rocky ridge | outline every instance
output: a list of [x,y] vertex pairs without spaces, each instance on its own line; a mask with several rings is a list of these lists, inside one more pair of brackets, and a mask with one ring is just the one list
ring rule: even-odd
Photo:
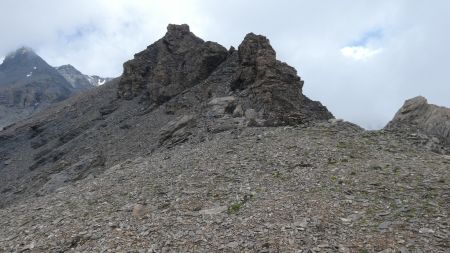
[[[213,42],[206,42],[192,34],[187,25],[169,25],[166,35],[124,65],[124,73],[122,77],[71,99],[3,132],[1,136],[0,157],[0,204],[6,205],[19,199],[37,195],[44,195],[72,182],[91,175],[97,175],[107,168],[126,159],[150,154],[159,150],[170,148],[185,142],[199,143],[220,132],[245,128],[249,126],[271,126],[304,123],[316,120],[327,120],[333,116],[320,103],[311,101],[301,94],[302,83],[294,69],[276,60],[274,51],[265,37],[251,34],[246,37],[238,50],[228,50]],[[245,73],[251,71],[251,61],[255,64],[255,75],[247,77]],[[255,51],[258,58],[251,59]],[[249,80],[244,78],[254,78],[254,84]]]
[[58,72],[69,82],[76,91],[83,91],[98,86],[102,85],[107,82],[112,80],[112,78],[103,78],[96,75],[91,76],[83,74],[73,66],[69,64],[63,66],[55,67]]

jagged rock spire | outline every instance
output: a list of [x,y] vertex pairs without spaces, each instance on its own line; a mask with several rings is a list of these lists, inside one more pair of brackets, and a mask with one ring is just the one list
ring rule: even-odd
[[[225,90],[231,95],[238,97],[243,109],[253,109],[261,116],[266,125],[274,125],[295,124],[316,119],[328,119],[333,117],[331,113],[319,103],[310,100],[301,93],[303,83],[294,68],[276,59],[276,54],[269,41],[266,37],[250,33],[245,36],[237,51],[232,48],[228,51],[219,44],[212,42],[205,42],[190,32],[188,25],[171,25],[167,26],[167,32],[164,37],[151,45],[145,50],[135,55],[134,59],[124,64],[124,72],[119,84],[118,94],[119,98],[130,99],[137,96],[146,97],[148,102],[160,105],[188,89],[202,83],[209,85],[213,83],[220,83],[220,87],[203,87],[208,90],[215,89]],[[220,94],[212,90],[209,94]],[[213,72],[221,73],[213,76]],[[203,96],[205,100],[210,98]]]

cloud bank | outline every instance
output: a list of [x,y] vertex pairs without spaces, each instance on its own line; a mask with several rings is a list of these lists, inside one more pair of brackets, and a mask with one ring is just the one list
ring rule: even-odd
[[122,63],[164,35],[167,23],[188,23],[195,34],[203,39],[216,41],[225,46],[238,46],[246,33],[251,32],[267,35],[280,59],[295,67],[305,83],[304,91],[308,96],[325,104],[336,116],[356,123],[371,129],[383,127],[401,105],[405,99],[419,95],[427,97],[430,102],[450,107],[450,85],[447,74],[450,63],[450,35],[447,31],[450,26],[450,1],[440,0],[429,2],[418,0],[343,1],[320,0],[316,1],[260,0],[239,1],[235,0],[224,1],[176,0],[157,1],[145,0],[70,0],[66,1],[48,0],[1,0],[0,5],[0,57],[23,45],[30,46],[52,65],[72,64],[86,74],[97,74],[105,76],[117,76],[122,73]]

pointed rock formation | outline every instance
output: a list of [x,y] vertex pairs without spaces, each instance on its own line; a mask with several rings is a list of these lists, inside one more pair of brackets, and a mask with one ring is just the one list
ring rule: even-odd
[[125,63],[122,78],[119,84],[118,98],[131,99],[138,96],[143,97],[152,104],[160,105],[177,95],[197,85],[202,85],[203,90],[208,90],[208,95],[199,91],[198,96],[203,96],[202,101],[208,100],[210,96],[232,96],[237,99],[226,109],[232,113],[236,106],[241,111],[254,110],[257,116],[255,117],[256,125],[277,125],[296,124],[312,120],[328,119],[333,117],[331,113],[318,102],[311,101],[302,94],[303,82],[297,74],[296,70],[288,65],[277,60],[276,54],[266,37],[249,33],[239,47],[237,52],[232,48],[228,51],[217,43],[211,42],[205,42],[191,33],[187,25],[169,25],[166,35],[143,51],[135,55],[134,59]]
[[146,95],[152,103],[160,104],[168,100],[174,96],[206,79],[219,64],[224,61],[227,55],[227,50],[218,44],[213,42],[205,42],[191,33],[187,25],[169,25],[165,36],[150,46],[145,50],[135,55],[134,60],[129,61],[124,64],[124,72],[120,81],[118,95],[122,98],[129,99],[141,95]]
[[387,124],[386,129],[398,129],[418,131],[437,138],[446,145],[450,145],[450,108],[442,107],[428,103],[426,98],[419,96],[405,101],[404,105],[400,109],[395,115],[393,119]]

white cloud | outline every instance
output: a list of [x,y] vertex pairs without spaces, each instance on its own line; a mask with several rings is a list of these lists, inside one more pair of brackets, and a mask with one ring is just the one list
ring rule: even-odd
[[2,64],[5,59],[4,55],[3,57],[0,57],[0,66]]
[[356,60],[366,60],[373,57],[374,56],[382,51],[382,48],[374,49],[362,46],[351,46],[349,47],[345,47],[340,50],[341,54],[346,57],[349,58]]

